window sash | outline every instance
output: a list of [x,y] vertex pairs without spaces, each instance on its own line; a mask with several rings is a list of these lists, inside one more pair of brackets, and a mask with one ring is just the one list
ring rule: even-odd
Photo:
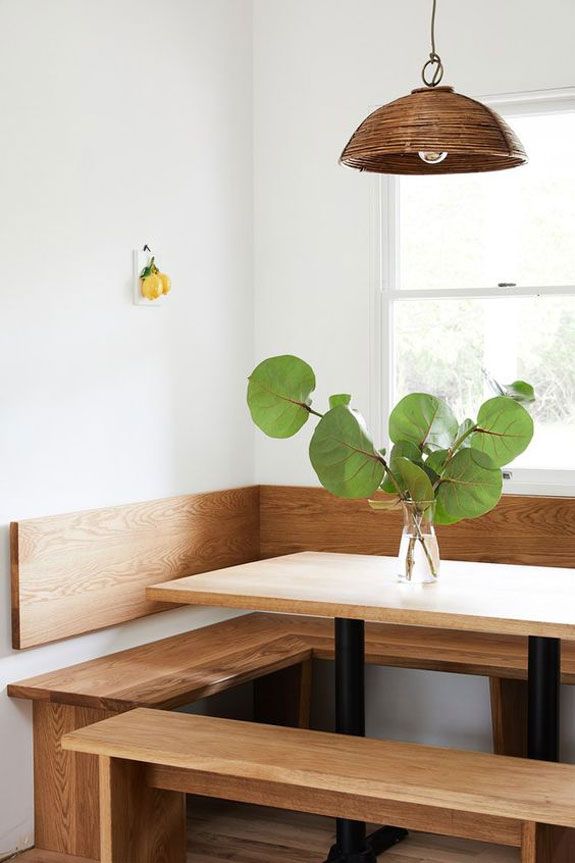
[[[371,426],[380,430],[387,446],[387,419],[393,406],[392,402],[395,383],[394,306],[396,301],[473,298],[480,299],[514,297],[555,296],[572,296],[575,292],[575,285],[480,287],[445,289],[400,289],[399,220],[399,179],[393,176],[378,176],[373,179],[371,199],[371,235],[373,239],[371,258],[370,349],[370,394],[369,415]],[[483,97],[483,101],[508,117],[538,115],[563,111],[575,111],[575,88],[564,88],[559,90],[498,95]],[[508,493],[575,496],[575,470],[564,471],[530,468],[516,468],[512,464],[504,470],[511,475],[504,479],[504,491]]]

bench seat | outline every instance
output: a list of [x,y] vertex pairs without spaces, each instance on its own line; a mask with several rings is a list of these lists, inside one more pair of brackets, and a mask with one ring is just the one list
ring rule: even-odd
[[41,675],[8,685],[9,696],[114,711],[124,711],[139,706],[173,709],[261,676],[304,661],[310,657],[310,647],[273,615],[252,614],[242,616]]
[[[115,711],[141,706],[174,708],[309,658],[333,659],[333,623],[327,619],[264,613],[253,613],[10,684],[7,692],[13,697]],[[516,636],[454,631],[421,627],[368,623],[366,627],[366,661],[371,664],[480,675],[496,678],[525,680],[527,673],[527,639]],[[562,683],[575,684],[575,642],[564,642],[562,658]]]
[[185,863],[185,792],[330,816],[373,821],[449,835],[483,839],[522,848],[522,863],[551,863],[568,849],[573,852],[572,838],[575,825],[575,766],[404,743],[370,739],[201,716],[170,713],[140,708],[63,736],[62,748],[100,758],[102,862],[110,863]]
[[[97,823],[98,779],[91,758],[61,751],[60,742],[62,734],[137,707],[174,709],[249,681],[254,681],[254,718],[261,722],[306,727],[309,723],[312,659],[333,659],[333,624],[330,620],[297,616],[253,613],[8,685],[9,695],[34,701],[34,750],[36,847],[99,860]],[[494,751],[503,755],[525,755],[527,644],[525,638],[382,624],[366,625],[366,659],[371,664],[490,676]],[[575,644],[564,643],[562,673],[563,683],[575,683]],[[81,813],[93,810],[95,817],[87,820]]]

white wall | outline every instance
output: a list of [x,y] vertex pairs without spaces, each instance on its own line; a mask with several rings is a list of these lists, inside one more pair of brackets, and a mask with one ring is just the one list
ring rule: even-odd
[[[0,525],[15,519],[244,484],[253,481],[252,431],[244,405],[244,381],[253,361],[252,232],[252,13],[250,0],[4,0],[0,5],[0,298],[0,362],[3,372],[0,394]],[[179,611],[117,629],[18,654],[10,651],[7,529],[1,528],[2,600],[0,623],[0,855],[30,842],[32,834],[31,715],[29,704],[6,698],[6,682],[212,621],[223,612]],[[160,263],[173,277],[173,295],[162,309],[137,308],[130,303],[131,250],[147,242],[161,253]]]
[[[321,401],[329,392],[352,392],[359,407],[369,414],[370,250],[370,197],[373,179],[337,165],[338,156],[357,124],[375,107],[420,85],[419,72],[428,52],[430,0],[354,0],[353,4],[328,0],[254,0],[256,359],[289,351],[309,360],[319,376]],[[575,84],[572,38],[575,31],[575,5],[569,0],[483,0],[443,0],[438,4],[437,45],[446,66],[446,81],[463,93],[480,95],[563,87]],[[369,670],[368,729],[370,733],[478,747],[489,746],[488,690],[486,680],[406,671]],[[256,475],[260,482],[304,484],[316,482],[305,453],[312,423],[306,433],[284,442],[256,435]],[[565,758],[575,756],[573,734],[564,747]],[[570,687],[566,707],[575,708]]]
[[[336,165],[342,145],[368,110],[414,86],[427,51],[429,0],[354,0],[255,0],[253,105],[251,0],[5,0],[0,3],[0,259],[2,263],[0,353],[4,376],[0,397],[0,524],[20,518],[253,482],[252,433],[244,406],[244,378],[253,362],[253,262],[256,276],[256,358],[287,350],[308,358],[319,372],[322,396],[331,391],[349,391],[367,408],[369,391],[370,179]],[[573,85],[572,37],[575,15],[572,0],[441,1],[437,34],[449,78],[460,90],[478,94]],[[0,647],[0,854],[29,842],[32,833],[31,714],[28,704],[5,697],[6,682],[205,623],[223,612],[184,610],[21,654],[10,651],[7,532],[3,529]],[[449,676],[370,669],[369,732],[486,746],[489,732],[486,682]],[[135,308],[130,301],[131,249],[147,242],[161,252],[161,263],[173,276],[174,294],[161,310]],[[257,480],[284,483],[313,483],[302,436],[283,443],[256,436]],[[255,222],[252,206],[255,155]]]

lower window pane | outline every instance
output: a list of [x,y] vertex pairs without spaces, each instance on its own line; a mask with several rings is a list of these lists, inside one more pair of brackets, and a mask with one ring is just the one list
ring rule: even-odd
[[446,398],[460,420],[475,415],[480,402],[494,394],[486,382],[484,371],[504,384],[519,378],[529,381],[535,388],[538,401],[530,408],[535,421],[535,435],[529,449],[513,463],[518,467],[549,469],[575,469],[575,296],[555,297],[476,299],[402,300],[394,302],[394,338],[395,400],[413,391],[428,392]]

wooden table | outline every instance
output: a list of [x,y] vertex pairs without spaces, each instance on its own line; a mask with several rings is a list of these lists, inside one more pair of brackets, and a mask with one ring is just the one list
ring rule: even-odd
[[[558,761],[560,666],[560,639],[575,639],[575,577],[571,569],[448,561],[441,563],[441,576],[436,584],[418,586],[398,583],[395,558],[358,555],[304,552],[187,577],[147,588],[147,598],[164,602],[325,616],[335,618],[336,731],[356,735],[365,735],[364,690],[364,621],[373,621],[502,634],[508,633],[528,636],[528,749],[530,758]],[[341,820],[337,824],[337,842],[329,859],[354,863],[373,861],[377,853],[402,837],[393,827],[376,832],[366,852],[364,824]]]

